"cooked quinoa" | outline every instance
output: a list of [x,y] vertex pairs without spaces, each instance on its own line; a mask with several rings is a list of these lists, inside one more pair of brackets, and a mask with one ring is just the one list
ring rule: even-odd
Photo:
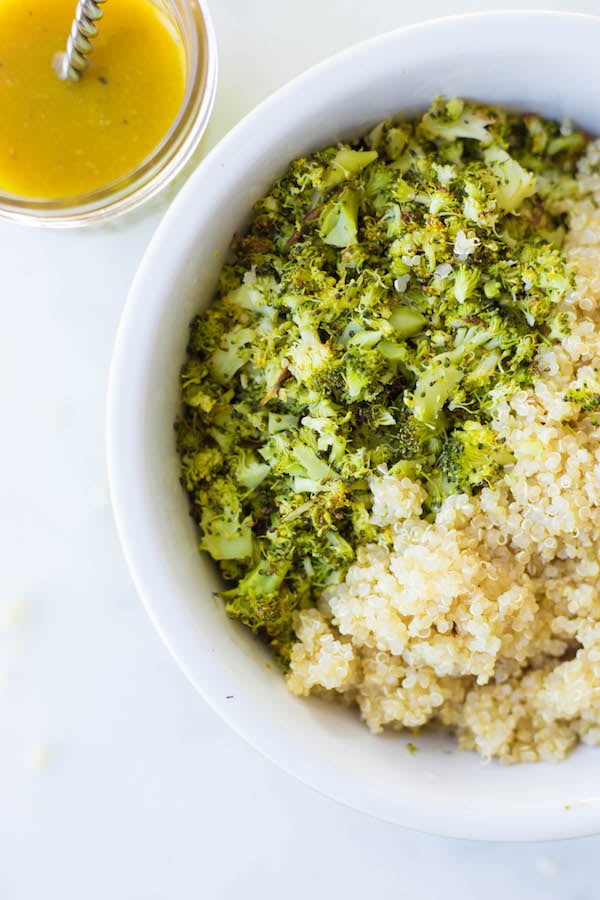
[[598,381],[600,366],[600,195],[600,144],[596,141],[579,163],[578,196],[565,204],[569,225],[564,251],[576,282],[558,306],[569,316],[570,334],[538,351],[539,377],[533,387],[498,401],[492,424],[515,457],[500,479],[473,497],[462,494],[446,497],[433,523],[420,518],[426,494],[419,481],[387,475],[384,468],[369,484],[373,499],[371,524],[377,528],[378,540],[361,548],[343,583],[325,589],[317,607],[296,613],[297,643],[292,647],[288,688],[299,696],[315,692],[356,704],[370,730],[417,728],[436,722],[453,729],[460,747],[508,762],[562,759],[579,741],[600,744],[600,420],[566,398],[569,392]]
[[182,480],[200,536],[200,548],[215,559],[226,583],[221,594],[227,612],[267,642],[294,694],[316,693],[357,707],[370,730],[449,727],[461,747],[509,762],[563,758],[577,742],[600,743],[600,279],[600,144],[563,123],[461,100],[437,98],[423,115],[411,120],[388,119],[366,134],[293,161],[256,208],[245,232],[235,236],[211,306],[193,319],[181,381],[182,410],[176,425]]

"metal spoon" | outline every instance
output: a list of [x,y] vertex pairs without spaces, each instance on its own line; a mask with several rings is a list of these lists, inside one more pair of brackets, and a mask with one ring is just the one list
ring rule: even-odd
[[99,6],[107,0],[79,0],[75,13],[67,43],[66,52],[57,53],[54,57],[52,65],[55,72],[61,80],[79,81],[88,65],[87,56],[92,49],[92,40],[98,33],[97,21],[102,17],[103,13]]

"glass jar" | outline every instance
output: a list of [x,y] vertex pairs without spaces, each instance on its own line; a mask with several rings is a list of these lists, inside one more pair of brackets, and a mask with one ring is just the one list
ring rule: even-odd
[[156,194],[179,173],[197,147],[206,128],[215,98],[217,78],[217,54],[216,39],[208,9],[204,0],[151,0],[168,19],[180,39],[185,59],[185,91],[183,100],[175,121],[159,144],[134,170],[101,188],[87,193],[62,199],[40,200],[19,197],[0,191],[0,218],[42,227],[71,227],[103,222],[135,208]]

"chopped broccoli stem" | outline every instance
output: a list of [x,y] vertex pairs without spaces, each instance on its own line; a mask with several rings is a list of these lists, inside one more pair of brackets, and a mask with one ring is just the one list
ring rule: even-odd
[[378,155],[377,151],[371,150],[355,150],[346,146],[342,146],[338,151],[331,161],[328,169],[325,174],[324,181],[324,187],[332,187],[355,176],[376,159]]
[[355,187],[345,187],[338,196],[333,198],[324,208],[321,215],[320,235],[324,243],[339,248],[345,248],[357,242],[357,219],[359,204],[359,195]]
[[388,320],[395,332],[395,337],[400,338],[405,338],[412,337],[420,333],[428,321],[420,312],[409,307],[401,306],[397,306],[392,312]]
[[428,369],[417,381],[414,391],[412,405],[413,414],[417,420],[433,427],[438,419],[443,407],[452,395],[454,390],[461,380],[464,373],[452,365],[439,364]]

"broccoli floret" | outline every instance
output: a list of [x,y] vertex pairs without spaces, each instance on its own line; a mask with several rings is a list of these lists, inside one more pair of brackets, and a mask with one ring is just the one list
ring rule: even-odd
[[505,212],[513,212],[522,204],[523,200],[535,193],[536,186],[535,175],[527,171],[502,148],[495,146],[487,149],[482,156],[499,182],[495,192],[498,207]]
[[311,386],[314,380],[330,369],[335,362],[336,358],[330,342],[323,342],[314,328],[307,326],[300,329],[298,340],[293,343],[286,354],[287,368],[297,382]]
[[218,477],[194,492],[194,500],[201,512],[200,521],[202,532],[200,548],[208,551],[215,560],[245,559],[253,559],[253,541],[250,517],[244,515],[243,505],[239,490],[233,481],[224,477]]
[[328,300],[335,294],[336,282],[335,271],[337,259],[337,251],[311,236],[307,234],[287,249],[286,259],[281,268],[280,289],[279,299],[282,305],[294,307],[300,305],[306,296],[318,296]]
[[217,349],[224,338],[239,322],[239,311],[237,307],[225,303],[221,303],[211,307],[210,315],[198,315],[191,321],[188,345],[189,354],[200,353],[204,356]]
[[238,454],[233,458],[230,464],[230,469],[237,483],[249,491],[253,491],[257,489],[267,477],[270,473],[271,469],[269,465],[260,461],[255,452],[248,448],[241,447]]
[[210,447],[192,452],[182,452],[180,445],[181,459],[182,481],[187,491],[192,492],[203,482],[209,481],[212,477],[221,471],[223,464],[223,455],[217,447]]
[[490,144],[494,137],[487,129],[494,121],[494,117],[484,110],[474,107],[466,108],[462,100],[454,99],[446,103],[441,100],[436,102],[428,113],[423,116],[418,127],[418,132],[428,139],[438,141],[453,142],[459,139],[466,139],[478,141],[485,145]]
[[354,343],[348,347],[343,357],[343,361],[345,368],[345,391],[348,401],[352,403],[364,400],[373,399],[381,393],[383,387],[393,379],[395,374],[394,370],[376,349]]
[[587,413],[600,411],[600,387],[596,388],[589,388],[586,384],[581,387],[576,389],[570,389],[565,395],[565,400],[574,403],[579,406],[580,410]]
[[600,379],[596,372],[589,371],[588,366],[569,389],[566,393],[564,399],[577,405],[582,413],[592,413],[600,411]]
[[397,162],[404,154],[413,135],[414,127],[411,122],[396,122],[392,118],[378,124],[367,136],[365,144],[378,151],[379,155],[392,162]]
[[[398,398],[395,405],[385,411],[382,407],[371,407],[366,420],[370,439],[366,434],[362,440],[379,450],[383,447],[389,447],[390,453],[380,461],[394,469],[399,460],[418,460],[418,468],[414,470],[415,477],[421,469],[432,463],[438,451],[438,437],[433,429],[416,418],[412,410]],[[391,421],[385,419],[386,411]]]
[[452,430],[445,442],[438,463],[439,471],[442,476],[440,484],[446,486],[441,488],[441,494],[465,493],[470,494],[479,487],[493,483],[503,471],[504,467],[514,461],[513,455],[493,429],[475,420],[466,420],[461,428]]
[[245,327],[231,331],[224,335],[219,345],[210,358],[209,365],[216,380],[223,384],[227,384],[239,369],[250,359],[251,353],[250,347],[254,334],[253,328]]
[[419,379],[416,384],[410,404],[414,415],[417,420],[429,426],[434,428],[444,406],[451,397],[464,375],[461,370],[450,364],[446,365],[445,362],[428,368]]
[[298,607],[298,599],[294,594],[282,587],[289,564],[279,562],[276,566],[271,565],[265,560],[261,560],[233,587],[221,593],[228,615],[239,620],[253,631],[267,638],[276,656],[284,665],[287,661],[294,639],[292,624],[293,615]]
[[460,265],[455,272],[453,289],[455,298],[458,304],[462,304],[474,293],[479,283],[481,275],[480,270],[474,267],[469,267],[465,265]]

